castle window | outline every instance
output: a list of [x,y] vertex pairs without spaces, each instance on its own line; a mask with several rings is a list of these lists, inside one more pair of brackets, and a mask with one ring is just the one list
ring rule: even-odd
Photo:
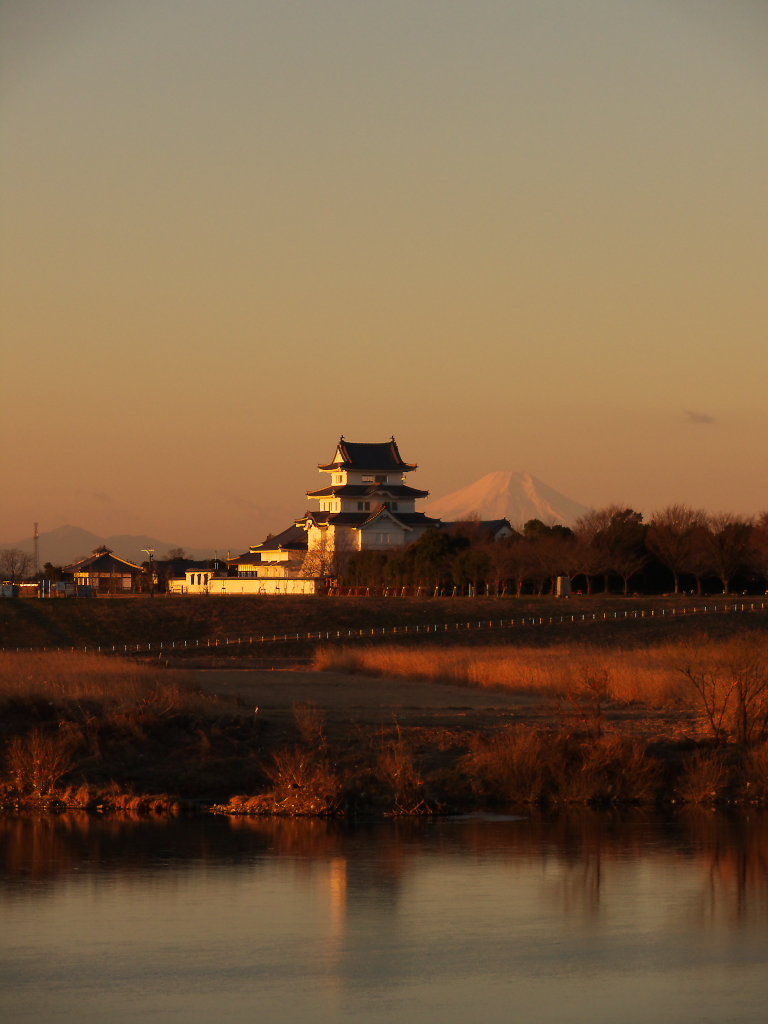
[[358,502],[358,511],[370,511],[370,502]]
[[398,504],[397,502],[393,502],[389,504],[389,508],[394,511],[398,511]]

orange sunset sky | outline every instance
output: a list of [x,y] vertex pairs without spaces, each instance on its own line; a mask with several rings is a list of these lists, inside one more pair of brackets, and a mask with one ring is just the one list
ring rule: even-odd
[[1,0],[2,134],[2,490],[0,536],[7,541],[71,522],[99,534],[148,533],[180,543],[226,547],[255,543],[306,509],[305,489],[317,486],[316,463],[330,459],[339,434],[360,442],[398,438],[404,458],[422,466],[413,482],[440,497],[493,470],[529,471],[583,505],[623,502],[647,512],[671,501],[750,513],[767,507],[768,233],[768,5],[744,0],[321,0]]

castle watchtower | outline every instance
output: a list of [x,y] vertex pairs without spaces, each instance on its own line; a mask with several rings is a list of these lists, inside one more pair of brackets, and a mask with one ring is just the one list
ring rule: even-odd
[[342,435],[331,463],[318,465],[320,472],[330,476],[329,484],[319,490],[308,492],[308,498],[319,501],[319,508],[296,522],[307,530],[309,550],[352,551],[374,548],[385,549],[410,544],[419,538],[428,527],[439,525],[439,521],[416,511],[416,501],[428,496],[428,492],[405,484],[405,474],[415,471],[418,465],[403,461],[394,437],[390,441],[378,443],[347,442]]

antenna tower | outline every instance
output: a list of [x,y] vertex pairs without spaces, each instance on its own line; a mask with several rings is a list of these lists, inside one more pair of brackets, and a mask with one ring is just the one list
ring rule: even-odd
[[34,523],[33,547],[34,567],[35,575],[39,574],[39,542],[38,523]]

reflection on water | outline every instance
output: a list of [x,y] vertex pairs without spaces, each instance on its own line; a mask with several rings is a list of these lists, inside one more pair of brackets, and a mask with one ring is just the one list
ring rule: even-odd
[[643,812],[615,815],[584,811],[512,822],[415,820],[371,824],[205,817],[159,821],[74,815],[0,818],[2,936],[0,1006],[4,1019],[22,1022],[232,1021],[441,1021],[716,1022],[763,1020],[768,987],[768,815],[759,812],[734,816],[698,811],[662,818]]

